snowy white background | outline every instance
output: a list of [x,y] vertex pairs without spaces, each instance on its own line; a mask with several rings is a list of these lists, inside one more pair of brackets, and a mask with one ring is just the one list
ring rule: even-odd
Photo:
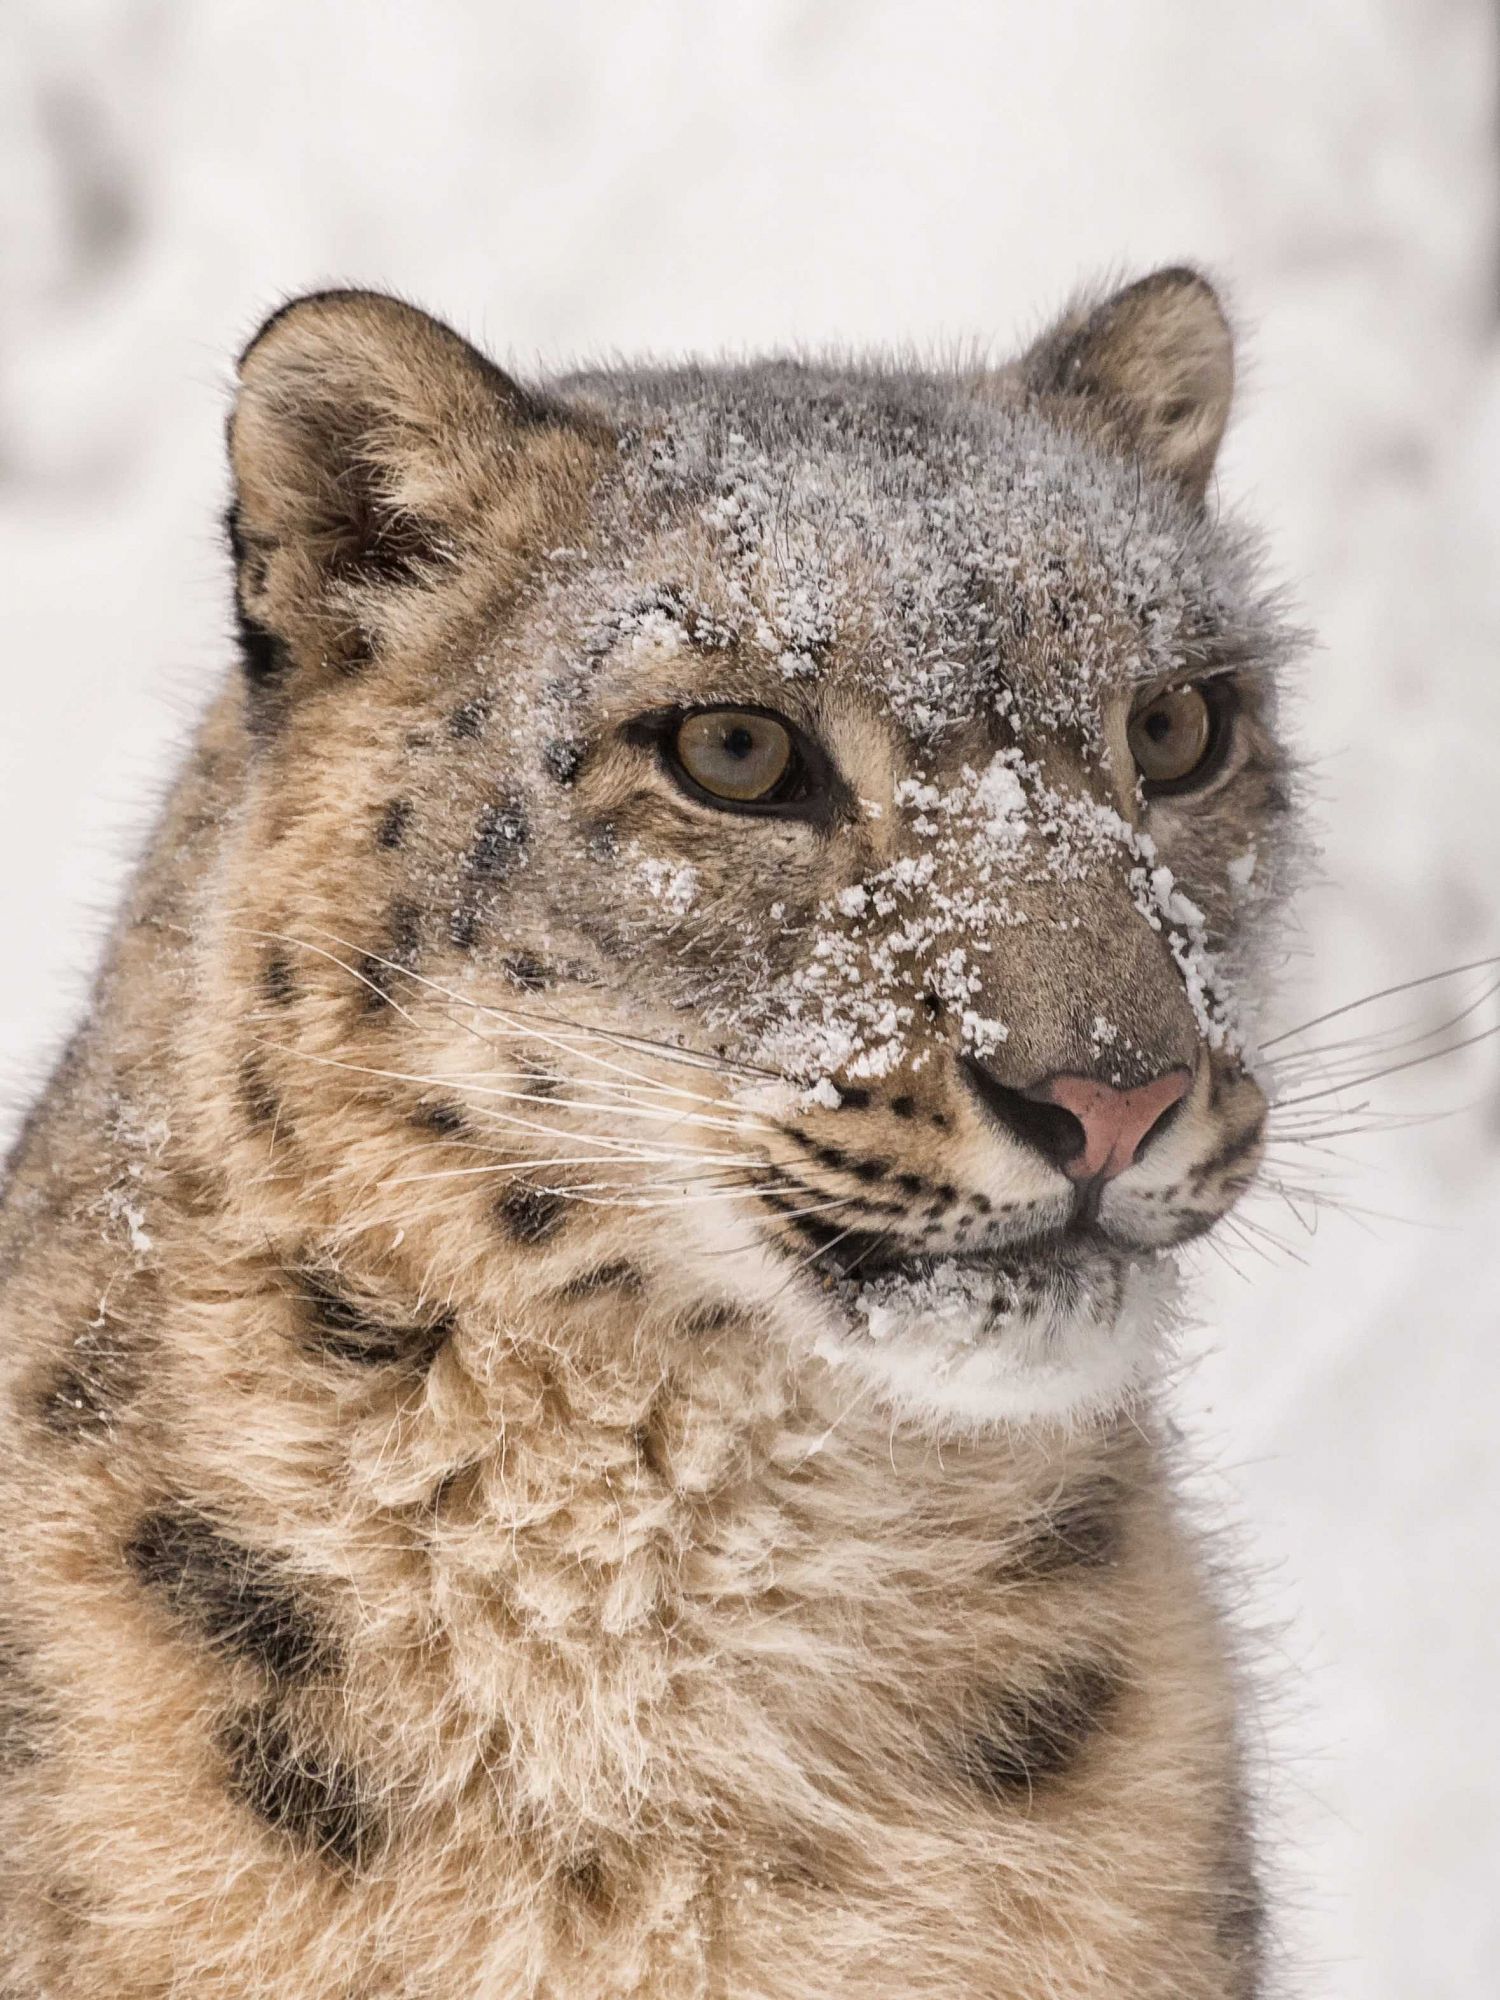
[[[1500,950],[1500,808],[1500,286],[1496,19],[1485,0],[1275,0],[1232,9],[1194,0],[761,0],[551,0],[548,6],[264,0],[9,0],[0,51],[0,551],[6,579],[0,677],[0,1079],[7,1123],[63,1034],[119,883],[202,696],[230,658],[218,521],[228,358],[280,296],[331,280],[387,285],[422,300],[520,366],[618,350],[982,338],[1003,349],[1087,275],[1192,257],[1224,283],[1247,341],[1242,396],[1221,490],[1261,515],[1321,637],[1296,723],[1322,794],[1325,879],[1308,895],[1283,1009],[1289,1022],[1389,982]],[[1347,2000],[1469,2000],[1500,1988],[1500,1334],[1500,1076],[1495,1043],[1376,1087],[1381,1108],[1457,1115],[1349,1143],[1334,1186],[1382,1219],[1323,1216],[1315,1236],[1267,1201],[1254,1213],[1291,1247],[1228,1245],[1243,1277],[1203,1255],[1204,1358],[1182,1392],[1183,1417],[1256,1570],[1252,1610],[1267,1639],[1288,1934],[1301,1992]],[[1418,1029],[1438,1021],[1446,987],[1408,1003]]]

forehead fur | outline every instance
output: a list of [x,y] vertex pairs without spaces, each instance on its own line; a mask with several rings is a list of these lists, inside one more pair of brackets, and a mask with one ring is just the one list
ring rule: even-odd
[[566,387],[618,428],[619,464],[598,519],[597,561],[578,582],[599,593],[598,618],[623,630],[645,618],[680,622],[699,647],[743,649],[774,683],[835,677],[865,687],[916,739],[930,739],[1003,703],[1024,729],[1091,735],[1103,692],[1198,665],[1271,666],[1285,639],[1258,587],[1247,538],[1199,510],[1172,482],[1018,385],[979,395],[970,379],[872,365],[783,363],[580,379]]

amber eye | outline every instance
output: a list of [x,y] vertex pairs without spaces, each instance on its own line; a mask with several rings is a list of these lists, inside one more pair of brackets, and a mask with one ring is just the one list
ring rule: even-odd
[[773,717],[752,711],[728,709],[699,711],[682,720],[671,745],[677,762],[691,782],[712,798],[735,804],[767,803],[775,797],[793,772],[795,756],[791,730]]
[[1179,791],[1206,780],[1220,760],[1218,755],[1229,719],[1227,704],[1195,686],[1185,685],[1160,689],[1136,709],[1129,722],[1128,737],[1132,754],[1146,794]]

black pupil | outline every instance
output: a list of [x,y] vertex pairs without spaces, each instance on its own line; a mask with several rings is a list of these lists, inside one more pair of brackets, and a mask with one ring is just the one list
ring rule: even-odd
[[1146,732],[1154,742],[1159,744],[1171,735],[1173,727],[1171,717],[1165,710],[1157,709],[1148,713],[1145,722]]
[[742,759],[748,756],[754,748],[754,736],[752,730],[743,723],[727,729],[723,738],[723,748],[728,755],[737,759]]

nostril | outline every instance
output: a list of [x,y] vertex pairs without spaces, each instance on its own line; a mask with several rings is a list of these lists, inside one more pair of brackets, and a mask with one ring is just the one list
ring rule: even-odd
[[983,1107],[1017,1139],[1034,1150],[1059,1170],[1087,1149],[1087,1132],[1081,1119],[1057,1104],[1040,1101],[1000,1083],[979,1061],[967,1056],[961,1060],[966,1079]]

